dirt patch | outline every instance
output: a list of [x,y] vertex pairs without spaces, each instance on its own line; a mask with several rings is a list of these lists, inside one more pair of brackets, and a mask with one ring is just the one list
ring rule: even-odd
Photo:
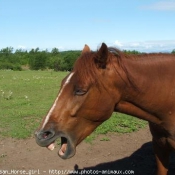
[[[60,159],[57,155],[58,148],[51,152],[45,148],[39,147],[35,142],[34,137],[26,140],[6,139],[0,139],[0,170],[8,170],[8,174],[12,171],[16,172],[20,169],[19,175],[23,171],[26,173],[46,175],[53,174],[76,174],[71,172],[74,170],[79,171],[79,173],[88,174],[112,174],[112,170],[119,174],[125,172],[129,174],[140,175],[153,175],[156,169],[155,159],[152,148],[151,139],[151,135],[148,128],[147,126],[145,129],[141,129],[140,131],[128,134],[119,134],[115,133],[106,135],[107,136],[101,135],[91,144],[83,142],[77,147],[77,151],[75,156],[71,159],[65,160]],[[170,169],[170,175],[175,174],[175,155],[171,156]],[[103,137],[111,139],[108,141],[99,141],[101,140],[105,140]]]

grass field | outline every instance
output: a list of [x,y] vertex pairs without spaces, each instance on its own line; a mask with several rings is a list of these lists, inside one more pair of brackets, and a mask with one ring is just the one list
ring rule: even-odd
[[[0,134],[1,136],[17,138],[27,138],[32,136],[34,132],[41,122],[43,118],[46,114],[55,99],[59,89],[61,80],[69,73],[65,72],[43,71],[17,71],[1,70],[0,73]],[[96,135],[101,134],[105,134],[108,132],[118,132],[122,133],[131,132],[135,131],[145,126],[147,122],[137,119],[133,117],[122,114],[116,113],[118,114],[113,114],[111,118],[100,126],[96,130],[92,135],[87,138],[87,141],[93,139]]]

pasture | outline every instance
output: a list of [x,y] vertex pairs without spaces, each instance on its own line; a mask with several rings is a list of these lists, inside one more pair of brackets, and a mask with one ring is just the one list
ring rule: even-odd
[[[59,89],[61,80],[69,73],[67,72],[41,71],[19,71],[1,70],[0,73],[0,137],[9,137],[13,138],[22,139],[32,137],[35,130],[38,126],[42,119],[46,114],[56,97]],[[91,136],[87,137],[86,141],[91,142],[98,134],[105,134],[109,132],[113,132],[126,133],[135,131],[146,126],[147,122],[138,119],[130,116],[118,113],[114,113],[112,117],[107,121],[105,122],[99,127],[96,130]],[[101,140],[109,140],[105,136]]]

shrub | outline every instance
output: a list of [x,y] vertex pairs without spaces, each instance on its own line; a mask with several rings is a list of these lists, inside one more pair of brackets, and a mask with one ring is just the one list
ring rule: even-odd
[[13,70],[17,71],[15,70],[21,71],[22,69],[20,65],[19,64],[15,64],[8,62],[0,62],[0,69],[8,69]]
[[39,52],[37,53],[31,54],[29,59],[29,63],[30,69],[35,70],[40,70],[38,69],[44,70],[46,67],[46,63],[47,57],[45,53],[43,52]]

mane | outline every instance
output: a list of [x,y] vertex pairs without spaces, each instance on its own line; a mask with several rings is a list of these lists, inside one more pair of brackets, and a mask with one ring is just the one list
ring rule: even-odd
[[[129,73],[127,68],[123,60],[126,59],[133,59],[131,55],[129,55],[118,49],[113,47],[109,47],[108,50],[111,53],[115,56],[119,67],[123,70],[125,74],[130,86],[131,86],[136,90],[138,90],[136,83],[133,81],[132,77]],[[117,67],[116,69],[114,65],[114,67],[115,69],[118,74],[123,81],[127,84],[126,80],[122,77],[117,69]],[[134,57],[134,54],[133,55]]]
[[[165,53],[148,53],[132,54],[128,54],[118,49],[113,47],[109,47],[108,50],[115,56],[119,66],[124,72],[129,83],[129,85],[137,91],[139,91],[139,88],[137,87],[137,83],[134,81],[130,72],[127,67],[126,61],[124,60],[136,61],[140,61],[140,64],[145,64],[145,63],[151,66],[153,59],[156,60],[157,64],[161,63],[164,59],[169,58],[173,58],[175,61],[175,54]],[[122,78],[116,68],[116,71],[123,81],[127,81],[126,80]],[[163,57],[165,58],[163,59],[162,59]],[[165,57],[166,56],[166,58]]]
[[[135,61],[139,61],[143,63],[144,64],[152,64],[152,59],[156,59],[157,58],[158,63],[162,61],[161,57],[169,55],[168,57],[170,57],[174,58],[175,56],[172,54],[157,53],[153,53],[145,54],[147,53],[141,54],[129,54],[125,53],[118,49],[113,47],[109,47],[108,49],[109,53],[108,57],[109,61],[108,63],[115,71],[118,76],[129,86],[130,86],[137,91],[139,91],[137,84],[133,78],[132,75],[128,69],[126,60]],[[96,52],[88,52],[90,53],[85,53],[80,56],[76,61],[74,65],[73,71],[77,73],[77,76],[76,76],[78,84],[86,87],[90,84],[94,84],[98,85],[100,83],[98,77],[98,69],[99,69],[94,62],[94,59],[96,55]],[[118,69],[119,66],[123,71],[125,73],[125,77],[123,77]]]
[[[94,84],[94,83],[98,85],[99,82],[97,73],[98,69],[94,62],[94,57],[96,56],[96,52],[88,52],[90,53],[85,53],[80,56],[76,61],[74,65],[73,71],[77,73],[78,76],[76,77],[77,79],[78,84],[82,85],[83,86],[87,86],[90,84]],[[131,85],[134,89],[137,89],[137,87],[128,71],[126,66],[123,61],[125,59],[132,59],[131,56],[130,56],[116,48],[112,47],[109,47],[108,50],[110,52],[108,58],[109,56],[109,64],[114,68],[116,72],[126,84],[127,84],[128,81],[130,86]],[[113,60],[117,61],[117,65],[123,70],[126,76],[127,80],[127,83],[126,80],[120,74],[116,67],[115,68],[115,63],[111,60]]]

